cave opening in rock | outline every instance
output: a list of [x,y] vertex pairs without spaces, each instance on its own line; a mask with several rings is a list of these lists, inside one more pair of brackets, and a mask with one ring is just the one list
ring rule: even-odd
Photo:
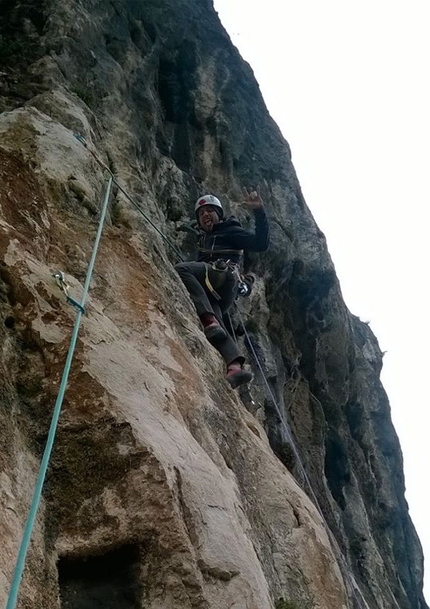
[[58,565],[59,581],[61,604],[62,609],[105,609],[110,606],[116,609],[143,609],[141,602],[142,593],[139,578],[139,550],[137,546],[128,545],[99,556],[73,558],[67,557],[60,558]]

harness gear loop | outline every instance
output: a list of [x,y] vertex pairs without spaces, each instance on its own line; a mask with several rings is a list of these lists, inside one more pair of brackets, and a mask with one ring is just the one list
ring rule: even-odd
[[219,259],[212,263],[206,263],[205,282],[206,286],[213,296],[218,302],[222,297],[217,293],[209,278],[209,270],[211,267],[214,271],[223,273],[229,270],[227,263],[223,259]]
[[235,263],[230,260],[218,259],[215,261],[210,263],[206,263],[205,283],[207,287],[216,300],[220,301],[222,297],[218,294],[210,281],[209,276],[209,269],[211,268],[217,272],[222,272],[220,273],[228,272],[232,273],[235,277],[240,289],[241,284],[243,283],[241,277],[238,264]]

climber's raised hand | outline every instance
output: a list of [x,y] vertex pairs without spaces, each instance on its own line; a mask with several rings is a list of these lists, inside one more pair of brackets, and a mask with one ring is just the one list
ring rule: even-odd
[[263,202],[261,197],[260,188],[258,185],[255,190],[253,187],[248,189],[243,186],[242,191],[245,199],[244,204],[250,209],[261,209],[263,206]]

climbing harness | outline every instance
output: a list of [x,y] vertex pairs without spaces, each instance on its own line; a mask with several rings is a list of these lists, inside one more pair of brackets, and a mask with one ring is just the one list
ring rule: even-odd
[[[73,302],[78,310],[73,328],[71,340],[64,368],[59,391],[54,408],[47,441],[41,463],[28,516],[24,530],[23,537],[18,554],[6,609],[11,609],[15,608],[27,554],[41,498],[44,483],[51,456],[68,379],[77,341],[82,316],[85,311],[84,307],[87,297],[93,273],[94,266],[103,229],[113,181],[112,176],[110,176],[107,183],[97,232],[87,272],[80,303]],[[63,273],[59,272],[54,275],[57,282],[65,293],[69,301],[73,300],[67,294],[68,286]]]
[[208,254],[211,256],[218,256],[224,254],[235,254],[240,256],[243,254],[243,250],[231,249],[223,249],[215,250],[204,248],[198,245],[197,250],[197,251],[203,254]]

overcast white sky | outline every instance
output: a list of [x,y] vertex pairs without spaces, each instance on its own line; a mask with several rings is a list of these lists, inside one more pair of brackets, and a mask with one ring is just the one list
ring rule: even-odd
[[430,96],[429,73],[430,51],[430,5],[428,0],[324,0],[265,0],[261,2],[246,0],[215,0],[215,7],[233,42],[253,68],[269,110],[291,146],[294,164],[307,202],[319,226],[326,235],[347,306],[364,321],[369,321],[385,354],[382,380],[390,399],[393,420],[403,448],[408,502],[426,557],[426,599],[430,602],[430,494],[428,476],[430,465],[430,405],[427,382],[430,343],[429,300],[428,206],[430,202]]

